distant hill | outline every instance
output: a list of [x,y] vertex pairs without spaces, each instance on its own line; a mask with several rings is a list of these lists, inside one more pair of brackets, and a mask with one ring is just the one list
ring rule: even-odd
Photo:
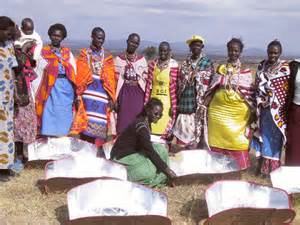
[[[207,44],[205,47],[205,53],[210,56],[219,57],[226,57],[227,53],[226,45],[213,45]],[[126,40],[107,40],[105,43],[105,47],[111,51],[114,55],[125,50],[126,44]],[[255,48],[246,48],[243,53],[243,56],[247,58],[254,58],[261,59],[266,57],[266,53],[265,49]],[[74,50],[74,53],[77,54],[79,50],[84,47],[88,47],[91,40],[65,40],[65,44]],[[179,56],[183,56],[187,54],[189,50],[187,45],[183,42],[171,42],[171,47],[174,54]],[[153,46],[157,47],[159,43],[152,41],[143,40],[139,48],[139,51],[144,51],[142,50],[149,46]],[[285,52],[285,58],[295,58],[294,53]]]

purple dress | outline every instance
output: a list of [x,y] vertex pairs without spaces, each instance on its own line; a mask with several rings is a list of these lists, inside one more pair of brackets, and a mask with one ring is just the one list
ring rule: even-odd
[[145,79],[144,75],[146,74],[147,68],[146,62],[144,58],[140,58],[133,62],[129,62],[126,58],[120,56],[119,59],[123,65],[122,72],[124,73],[119,75],[123,77],[122,78],[123,84],[118,95],[117,99],[118,109],[116,130],[118,135],[124,131],[124,130],[136,117],[142,111],[144,103],[144,91],[141,86],[141,80]]

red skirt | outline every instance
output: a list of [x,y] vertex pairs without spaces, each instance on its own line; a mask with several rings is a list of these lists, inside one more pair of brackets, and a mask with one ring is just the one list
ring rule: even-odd
[[285,161],[285,165],[288,166],[300,166],[300,135],[299,137],[300,131],[300,106],[293,103],[288,112],[288,116],[287,135],[287,145]]
[[249,168],[251,163],[250,164],[250,160],[249,151],[247,150],[238,150],[240,151],[234,150],[228,150],[214,147],[210,147],[213,152],[216,152],[221,153],[234,159],[235,159],[241,170],[243,170]]

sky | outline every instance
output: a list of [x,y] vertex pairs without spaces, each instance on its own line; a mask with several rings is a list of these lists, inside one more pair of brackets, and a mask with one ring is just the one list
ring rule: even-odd
[[183,42],[195,33],[204,37],[208,45],[225,45],[228,40],[233,37],[241,37],[246,47],[265,49],[268,43],[275,39],[280,40],[285,51],[300,55],[300,45],[299,41],[300,31],[300,0],[174,0],[57,0],[1,0],[0,14],[9,16],[19,24],[24,17],[30,17],[34,20],[37,32],[39,32],[46,41],[47,37],[47,30],[51,24],[59,22],[66,26],[69,40],[89,40],[91,29],[96,26],[102,27],[106,32],[106,39],[127,39],[128,34],[136,32],[141,35],[142,40],[146,40],[158,42],[166,40],[172,42]]

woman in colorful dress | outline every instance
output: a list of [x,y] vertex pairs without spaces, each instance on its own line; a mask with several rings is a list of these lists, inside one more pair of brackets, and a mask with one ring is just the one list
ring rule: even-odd
[[250,165],[249,151],[250,143],[250,134],[249,130],[251,115],[254,111],[254,101],[253,97],[254,91],[254,79],[250,69],[246,68],[241,64],[240,57],[244,46],[241,40],[233,37],[227,44],[228,56],[227,63],[219,66],[212,80],[209,92],[212,98],[209,104],[208,111],[208,139],[209,145],[212,151],[228,155],[234,158],[241,169],[247,169]]
[[42,67],[43,75],[36,97],[36,109],[39,134],[46,136],[66,136],[70,132],[73,120],[73,104],[75,97],[75,76],[76,72],[75,61],[70,49],[61,45],[61,43],[67,35],[67,30],[63,24],[55,24],[49,27],[48,34],[52,44],[43,47],[41,53],[41,57],[38,62],[38,66]]
[[9,18],[5,16],[0,16],[0,171],[5,170],[11,169],[14,163],[14,153],[15,155],[14,146],[14,129],[13,125],[14,103],[14,80],[13,69],[18,66],[14,53],[13,46],[7,42],[11,35],[10,33],[15,27],[15,23]]
[[127,48],[125,52],[115,58],[116,75],[118,80],[117,85],[116,97],[117,97],[117,118],[116,131],[119,135],[135,118],[143,109],[145,93],[146,81],[147,74],[148,70],[147,62],[144,56],[137,54],[136,51],[140,43],[140,37],[137,33],[133,33],[128,36],[127,43]]
[[[24,152],[24,147],[31,143],[35,141],[37,133],[37,121],[36,114],[35,105],[34,101],[35,95],[32,90],[32,82],[38,77],[34,70],[36,66],[36,61],[34,58],[34,52],[36,45],[32,39],[25,40],[20,37],[14,42],[15,52],[18,63],[18,69],[15,75],[15,80],[16,84],[15,95],[14,132],[15,144],[17,155],[16,162],[14,168],[17,168],[17,164],[21,170],[23,167],[22,163],[25,159]],[[33,26],[30,26],[28,21],[28,27],[22,23],[29,33],[31,27],[33,33]]]
[[268,59],[261,62],[258,67],[256,77],[256,81],[257,89],[256,94],[257,116],[257,128],[252,142],[252,146],[256,151],[258,161],[257,170],[257,174],[260,174],[268,176],[270,172],[281,166],[281,161],[280,163],[282,149],[286,142],[286,111],[287,103],[288,85],[290,72],[288,63],[279,59],[282,52],[282,47],[279,41],[276,40],[269,43],[267,50],[268,55]]
[[115,102],[116,83],[115,78],[115,71],[113,58],[110,52],[103,48],[103,46],[105,39],[105,33],[103,29],[99,27],[95,27],[91,33],[91,38],[92,38],[90,47],[82,49],[77,59],[77,74],[76,83],[78,88],[77,94],[79,98],[82,98],[86,117],[84,120],[84,125],[77,131],[81,132],[81,138],[92,143],[96,143],[99,147],[106,141],[108,129],[110,125],[112,108]]
[[170,46],[168,42],[161,42],[159,46],[159,58],[153,61],[149,65],[149,69],[147,81],[146,85],[145,100],[146,104],[150,98],[156,98],[160,100],[163,104],[164,109],[162,117],[158,123],[151,125],[152,134],[157,135],[165,139],[171,137],[172,130],[176,117],[177,98],[176,94],[177,78],[179,69],[178,64],[175,60],[171,58],[171,50]]
[[163,110],[163,106],[161,101],[157,99],[150,99],[145,106],[143,111],[118,137],[111,151],[111,159],[123,164],[127,167],[128,180],[141,183],[152,187],[165,185],[167,178],[172,179],[176,177],[176,175],[168,166],[169,163],[168,152],[164,145],[151,143],[150,137],[151,133],[151,124],[157,123],[162,116]]
[[290,72],[289,87],[288,105],[287,109],[288,109],[287,113],[288,117],[287,128],[287,145],[285,157],[285,166],[300,166],[300,153],[299,149],[300,143],[299,135],[300,131],[300,60],[297,59],[289,63]]
[[204,40],[201,36],[195,35],[193,37],[185,42],[189,45],[191,54],[183,63],[180,69],[178,84],[178,89],[177,93],[178,97],[178,105],[177,110],[178,116],[175,125],[173,134],[177,139],[177,144],[182,147],[196,149],[201,140],[203,140],[201,148],[204,148],[208,145],[205,140],[207,139],[205,134],[207,130],[205,125],[206,119],[206,107],[204,104],[204,98],[214,72],[214,69],[212,61],[206,57],[202,50],[204,46]]

